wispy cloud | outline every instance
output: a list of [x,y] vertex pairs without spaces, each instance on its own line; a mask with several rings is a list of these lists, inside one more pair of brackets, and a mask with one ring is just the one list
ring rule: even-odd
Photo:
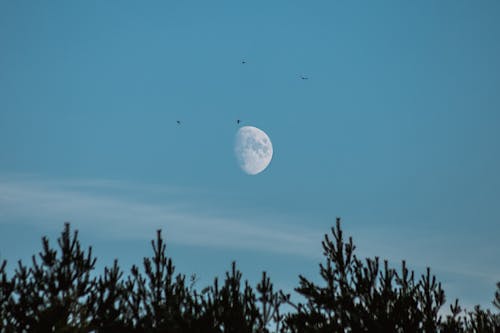
[[[63,221],[70,221],[77,229],[94,233],[95,237],[125,239],[152,239],[155,229],[163,229],[168,241],[179,244],[278,253],[309,258],[316,262],[321,260],[321,239],[326,230],[316,230],[306,227],[300,227],[300,222],[289,223],[290,216],[251,215],[227,211],[224,216],[212,213],[220,210],[214,207],[213,212],[202,209],[194,201],[184,200],[197,190],[189,189],[167,188],[156,185],[136,184],[111,180],[41,180],[35,177],[0,177],[0,225],[12,222],[30,224],[39,223],[44,227],[59,230]],[[436,239],[431,230],[409,234],[399,230],[389,230],[383,227],[358,224],[358,227],[350,227],[355,244],[359,244],[358,255],[372,257],[376,255],[389,259],[397,267],[401,259],[407,259],[409,264],[418,271],[422,271],[428,264],[438,276],[453,277],[450,283],[457,280],[455,287],[449,286],[458,295],[472,281],[483,288],[487,295],[499,276],[498,265],[487,264],[497,262],[495,255],[499,251],[486,248],[477,250],[485,244],[477,243],[475,249],[481,256],[467,255],[463,251],[455,258],[450,258],[449,253],[459,248],[461,244],[448,244],[441,239]],[[478,301],[470,300],[471,304]],[[350,220],[351,225],[356,223]]]
[[[267,251],[312,257],[317,257],[320,253],[319,242],[321,238],[321,233],[295,227],[284,228],[282,223],[270,223],[272,219],[256,216],[216,216],[203,213],[194,204],[167,199],[171,194],[182,190],[104,180],[70,180],[44,181],[31,177],[0,178],[0,223],[5,223],[13,219],[26,223],[42,223],[49,227],[60,227],[62,221],[71,221],[78,228],[93,231],[104,237],[121,238],[152,238],[155,229],[164,229],[169,241],[182,244]],[[164,201],[136,199],[138,191],[144,196],[158,191],[169,193]],[[134,192],[134,198],[125,194]]]

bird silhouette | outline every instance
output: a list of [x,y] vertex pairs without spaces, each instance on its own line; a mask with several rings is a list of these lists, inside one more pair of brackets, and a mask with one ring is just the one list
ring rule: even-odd
[[303,80],[308,80],[309,78],[305,76],[301,75],[300,78]]
[[179,125],[182,123],[180,122],[182,121],[178,120],[175,122]]
[[242,60],[241,63],[242,64],[246,64],[246,60]]
[[236,124],[238,124],[242,123],[241,122],[240,118],[239,120],[238,118],[236,122],[238,123]]

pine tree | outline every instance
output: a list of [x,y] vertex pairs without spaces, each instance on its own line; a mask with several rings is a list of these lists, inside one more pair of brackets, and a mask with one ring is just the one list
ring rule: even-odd
[[89,300],[91,291],[94,281],[90,274],[94,267],[96,259],[92,255],[92,250],[89,246],[87,251],[82,250],[78,241],[76,231],[71,235],[69,224],[66,223],[60,238],[58,239],[59,251],[51,248],[48,240],[45,236],[42,240],[43,248],[38,257],[32,256],[32,267],[28,268],[19,262],[12,282],[15,286],[15,297],[17,301],[11,302],[10,311],[12,320],[10,324],[15,331],[44,332],[85,332],[90,323]]
[[322,244],[326,262],[320,265],[320,275],[323,280],[323,285],[317,285],[303,276],[299,276],[300,284],[296,291],[306,299],[306,303],[292,304],[297,311],[288,314],[285,319],[285,325],[288,332],[430,332],[461,332],[462,328],[469,332],[494,332],[498,327],[498,315],[476,308],[475,312],[464,319],[459,316],[461,309],[457,302],[451,308],[452,313],[444,322],[438,312],[445,302],[445,295],[441,285],[431,273],[429,267],[417,282],[414,272],[408,270],[404,260],[399,272],[389,267],[388,262],[384,261],[381,268],[379,258],[360,260],[355,253],[355,247],[351,237],[346,242],[338,218],[335,227],[331,229],[332,239],[326,234]]
[[[172,259],[167,256],[165,243],[159,230],[152,244],[153,255],[143,260],[142,267],[133,266],[127,277],[120,268],[117,260],[100,275],[94,272],[96,262],[91,246],[85,251],[80,244],[77,231],[72,232],[67,222],[54,250],[46,237],[42,238],[42,252],[32,258],[31,266],[18,262],[12,277],[7,274],[5,259],[0,263],[0,333],[15,332],[112,332],[223,333],[366,332],[436,332],[443,333],[500,332],[500,314],[476,307],[470,312],[462,309],[457,300],[450,305],[450,314],[443,318],[438,314],[445,301],[445,294],[440,284],[429,268],[417,279],[404,260],[399,270],[391,268],[387,260],[381,261],[378,257],[361,260],[355,253],[356,248],[351,237],[346,240],[341,229],[340,218],[322,242],[325,262],[319,265],[322,284],[317,284],[300,275],[296,292],[306,300],[297,304],[291,301],[291,295],[275,289],[267,273],[263,271],[261,281],[253,288],[233,262],[221,283],[216,277],[212,284],[198,291],[195,287],[196,276],[192,275],[188,282],[185,275],[176,273]],[[500,310],[500,281],[492,303]],[[292,310],[283,312],[284,303]]]

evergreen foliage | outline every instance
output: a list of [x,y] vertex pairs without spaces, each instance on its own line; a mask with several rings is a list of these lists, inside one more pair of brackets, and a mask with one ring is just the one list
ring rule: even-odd
[[[46,237],[42,238],[42,250],[28,266],[19,261],[11,278],[7,273],[5,260],[0,262],[0,332],[218,332],[233,333],[354,332],[500,332],[500,314],[476,307],[470,312],[462,309],[457,300],[450,305],[450,314],[443,318],[440,311],[445,302],[445,293],[429,268],[418,279],[403,261],[399,270],[390,267],[388,263],[376,257],[363,260],[357,257],[352,239],[345,240],[338,218],[336,224],[322,242],[325,260],[319,267],[322,284],[317,284],[299,275],[299,285],[295,290],[304,301],[297,303],[292,301],[290,295],[275,289],[268,275],[263,271],[261,280],[254,288],[245,280],[234,262],[222,281],[215,278],[212,284],[200,290],[195,288],[196,276],[189,277],[175,272],[175,266],[166,253],[166,245],[159,230],[152,243],[153,257],[144,258],[141,268],[133,266],[126,277],[116,261],[99,276],[94,270],[96,261],[91,248],[81,248],[77,231],[72,232],[67,222],[58,240],[58,249],[53,248]],[[500,281],[493,300],[494,307],[500,310]]]

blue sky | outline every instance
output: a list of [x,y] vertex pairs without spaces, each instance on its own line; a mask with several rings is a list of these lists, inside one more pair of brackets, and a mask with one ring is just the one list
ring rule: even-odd
[[[26,259],[40,248],[40,237],[47,233],[54,241],[64,222],[70,220],[86,244],[94,245],[101,266],[118,257],[125,268],[151,253],[149,241],[158,227],[163,229],[178,269],[185,273],[196,272],[206,284],[216,274],[222,274],[234,258],[248,278],[254,280],[266,269],[279,286],[290,289],[297,284],[299,272],[315,278],[321,256],[320,239],[340,215],[347,233],[352,235],[361,255],[387,257],[396,265],[404,258],[419,272],[429,264],[442,282],[450,299],[459,297],[465,305],[479,304],[489,307],[500,273],[500,176],[500,3],[496,1],[286,1],[160,1],[138,2],[126,1],[36,2],[1,1],[0,12],[0,256],[14,263],[18,258]],[[238,167],[232,151],[237,119],[266,131],[273,143],[274,157],[268,169],[256,176],[247,176]]]

